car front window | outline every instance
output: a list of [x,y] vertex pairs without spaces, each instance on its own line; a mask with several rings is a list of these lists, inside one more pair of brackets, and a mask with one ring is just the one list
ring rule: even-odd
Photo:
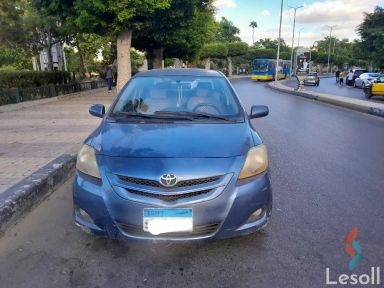
[[[122,115],[135,116],[139,115],[144,116],[153,120],[157,118],[167,118],[179,116],[185,116],[175,120],[185,120],[186,116],[190,120],[212,120],[216,121],[222,119],[241,120],[243,118],[239,103],[236,98],[225,79],[220,77],[199,77],[177,76],[166,76],[154,77],[139,77],[132,79],[122,92],[112,110],[111,116]],[[211,115],[216,117],[198,117]]]

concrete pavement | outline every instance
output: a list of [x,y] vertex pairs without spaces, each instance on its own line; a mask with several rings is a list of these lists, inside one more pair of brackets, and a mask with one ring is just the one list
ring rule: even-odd
[[[55,169],[66,165],[66,162],[73,158],[82,142],[97,126],[100,120],[88,114],[88,109],[91,103],[101,103],[108,106],[117,93],[107,93],[106,88],[105,88],[48,100],[35,103],[28,103],[27,106],[13,107],[7,111],[4,107],[0,116],[0,221],[0,231],[4,221],[13,215],[21,204],[15,198],[25,197],[29,194],[35,195],[36,191],[44,187],[31,187],[36,184],[42,185],[43,177],[51,177],[47,186],[58,177],[62,177],[66,175],[53,175]],[[70,158],[59,158],[66,153]],[[51,186],[43,189],[52,189]],[[36,175],[32,174],[38,171]],[[29,189],[32,191],[24,191]]]

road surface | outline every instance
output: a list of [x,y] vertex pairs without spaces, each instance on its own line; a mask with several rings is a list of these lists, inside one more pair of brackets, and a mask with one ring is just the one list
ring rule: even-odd
[[[305,90],[313,91],[321,93],[331,94],[335,95],[348,97],[380,103],[384,103],[384,96],[375,96],[368,100],[365,96],[363,89],[345,85],[341,86],[336,83],[334,77],[330,78],[321,78],[319,86],[305,86]],[[283,82],[286,85],[290,87],[297,87],[297,79],[288,80]]]
[[[273,214],[269,225],[261,232],[244,237],[202,244],[148,244],[117,242],[91,236],[79,230],[72,222],[71,179],[0,239],[0,287],[155,287],[306,287],[326,287],[326,267],[330,269],[330,281],[336,280],[341,273],[370,273],[370,266],[380,266],[384,271],[384,211],[383,207],[384,177],[384,119],[320,103],[270,90],[263,83],[242,79],[233,83],[249,112],[252,104],[264,104],[270,106],[270,114],[267,118],[253,120],[269,149],[271,174],[274,197]],[[362,260],[359,266],[352,272],[347,269],[351,258],[345,251],[344,237],[355,226],[359,231],[356,239],[362,248]]]

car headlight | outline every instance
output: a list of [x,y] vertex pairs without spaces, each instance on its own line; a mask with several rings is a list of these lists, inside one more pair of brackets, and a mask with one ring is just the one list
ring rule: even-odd
[[238,178],[239,180],[255,176],[267,170],[268,166],[268,157],[267,150],[264,144],[260,144],[260,145],[253,147],[248,151],[247,156],[242,169]]
[[83,173],[97,178],[101,178],[96,160],[95,154],[95,150],[91,147],[88,145],[84,144],[80,150],[77,157],[76,169],[77,169]]

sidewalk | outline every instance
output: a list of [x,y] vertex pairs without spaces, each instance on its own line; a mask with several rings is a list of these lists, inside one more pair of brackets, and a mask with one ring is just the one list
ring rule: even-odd
[[[92,116],[88,113],[89,106],[94,103],[100,103],[108,106],[116,95],[115,91],[109,94],[105,88],[85,92],[56,97],[48,101],[30,101],[27,105],[7,107],[3,106],[0,112],[0,232],[4,230],[15,220],[29,210],[46,195],[53,191],[54,187],[64,181],[72,173],[75,162],[75,155],[84,139],[100,124],[100,119]],[[11,107],[10,111],[5,111]]]
[[283,81],[276,82],[271,82],[267,84],[269,88],[277,90],[286,93],[291,94],[326,103],[345,108],[369,114],[381,117],[384,117],[384,104],[380,103],[363,100],[342,96],[335,95],[327,93],[321,93],[313,91],[308,90],[298,91],[291,87],[287,86],[282,83]]
[[13,111],[0,113],[0,194],[8,188],[15,184],[23,178],[34,172],[60,155],[68,153],[74,153],[79,145],[92,130],[96,128],[100,120],[89,115],[88,110],[91,103],[101,103],[108,105],[116,94],[114,93],[107,94],[106,89],[100,89],[75,98],[67,97],[61,100]]

